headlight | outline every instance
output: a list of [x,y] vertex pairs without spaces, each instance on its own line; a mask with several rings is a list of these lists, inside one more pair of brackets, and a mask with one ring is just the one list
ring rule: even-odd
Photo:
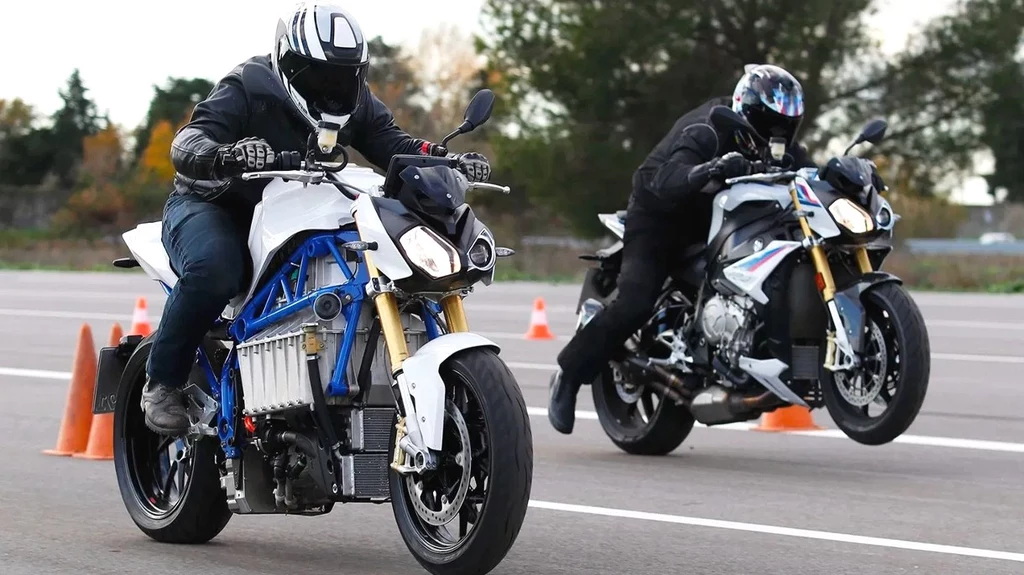
[[833,218],[846,229],[855,234],[860,234],[868,232],[874,228],[874,224],[871,218],[866,212],[851,201],[845,198],[841,198],[834,202],[828,209]]
[[411,262],[435,279],[451,275],[460,271],[461,265],[458,253],[449,243],[425,226],[418,226],[402,235],[399,241]]

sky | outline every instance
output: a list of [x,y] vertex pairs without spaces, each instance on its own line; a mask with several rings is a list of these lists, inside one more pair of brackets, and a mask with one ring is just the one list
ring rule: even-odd
[[[169,76],[217,79],[251,56],[270,52],[278,18],[294,7],[294,0],[177,0],[173,3],[148,0],[45,0],[46,16],[40,21],[39,5],[34,2],[11,0],[0,6],[0,54],[4,54],[0,84],[0,99],[22,98],[42,114],[50,114],[60,106],[58,91],[76,66],[101,113],[108,112],[114,123],[131,130],[143,121],[155,85],[163,84]],[[477,30],[482,0],[338,0],[357,17],[367,37],[381,36],[390,44],[415,44],[424,31],[447,22],[472,33]],[[882,10],[872,21],[873,31],[883,42],[883,49],[891,53],[898,51],[916,26],[949,9],[955,0],[881,0]],[[963,199],[971,203],[985,202],[985,191],[973,181]]]

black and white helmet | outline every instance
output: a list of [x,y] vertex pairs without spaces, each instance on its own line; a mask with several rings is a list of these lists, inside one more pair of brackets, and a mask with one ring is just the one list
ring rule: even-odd
[[298,3],[290,17],[279,19],[272,59],[273,68],[293,101],[313,128],[321,119],[344,126],[363,103],[369,59],[367,43],[355,18],[339,4],[311,1]]

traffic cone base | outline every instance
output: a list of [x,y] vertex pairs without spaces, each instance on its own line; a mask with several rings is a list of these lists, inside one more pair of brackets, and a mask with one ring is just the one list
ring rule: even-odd
[[92,407],[93,391],[97,368],[97,353],[89,324],[82,324],[75,353],[74,365],[67,398],[56,447],[41,452],[48,455],[67,456],[84,451],[87,447],[93,418]]
[[523,338],[533,340],[551,340],[556,338],[549,327],[543,298],[539,297],[535,299],[529,327]]
[[809,409],[799,406],[789,406],[764,414],[759,425],[753,428],[755,431],[774,432],[818,430],[825,429],[816,424]]
[[[73,454],[73,457],[91,460],[113,460],[113,412],[93,415],[92,423],[89,433],[89,440],[85,452]],[[107,346],[112,347],[117,346],[123,334],[121,326],[115,322]]]

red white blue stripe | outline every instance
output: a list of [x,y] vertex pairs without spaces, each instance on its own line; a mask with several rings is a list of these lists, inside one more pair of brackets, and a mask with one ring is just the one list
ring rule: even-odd
[[755,271],[766,263],[770,261],[783,252],[787,250],[788,245],[782,245],[772,248],[766,249],[752,256],[736,265],[741,269],[751,272]]
[[818,199],[809,186],[809,185],[802,181],[798,180],[795,183],[797,199],[801,205],[813,207],[823,207],[822,203]]

